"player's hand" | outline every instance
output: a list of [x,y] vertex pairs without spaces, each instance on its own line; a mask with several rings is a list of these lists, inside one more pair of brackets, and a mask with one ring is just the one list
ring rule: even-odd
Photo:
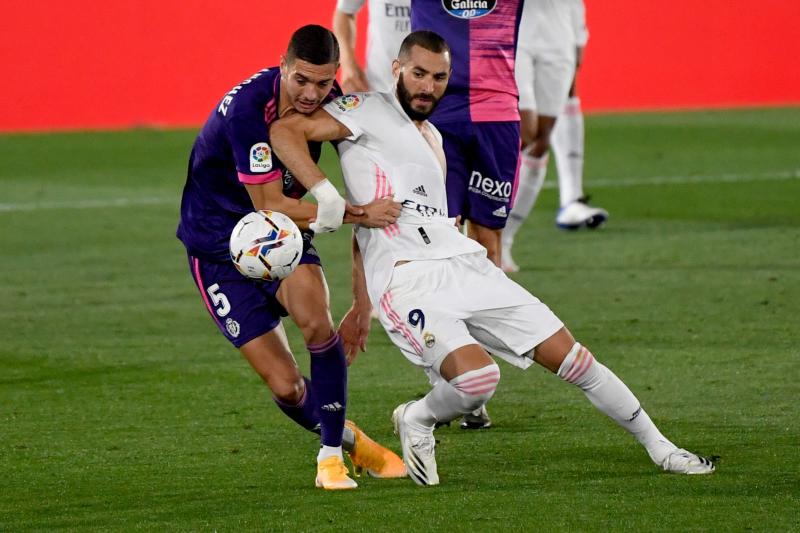
[[323,180],[310,189],[311,194],[315,197],[318,203],[316,216],[308,227],[316,233],[336,231],[342,225],[346,207],[346,203],[333,186],[328,180]]
[[395,223],[400,215],[402,207],[402,203],[396,202],[390,195],[360,206],[364,213],[362,217],[356,221],[359,224],[371,228],[380,228],[388,226]]
[[344,93],[346,94],[354,92],[365,92],[369,91],[369,85],[365,73],[356,63],[347,67],[343,64],[342,69],[341,86]]
[[354,224],[355,223],[359,223],[359,220],[363,218],[364,214],[364,209],[359,206],[354,206],[348,202],[346,202],[345,207],[344,223]]
[[366,352],[366,342],[371,325],[371,306],[359,306],[353,305],[345,315],[339,325],[338,333],[343,343],[347,363],[348,367],[360,352]]

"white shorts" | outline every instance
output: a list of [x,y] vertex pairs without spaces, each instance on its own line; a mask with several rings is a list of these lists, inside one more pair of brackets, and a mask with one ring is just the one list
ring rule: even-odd
[[395,267],[391,280],[380,302],[379,317],[381,323],[392,341],[411,362],[437,374],[443,358],[453,351],[468,344],[479,344],[491,354],[499,357],[516,366],[524,369],[532,364],[532,349],[557,332],[564,325],[548,307],[522,287],[510,279],[486,257],[485,252],[438,260],[414,261]]
[[519,92],[519,110],[534,110],[539,115],[555,117],[560,115],[567,101],[569,91],[575,72],[576,65],[575,50],[572,46],[570,50],[533,50],[521,46],[517,51],[515,66],[515,77]]

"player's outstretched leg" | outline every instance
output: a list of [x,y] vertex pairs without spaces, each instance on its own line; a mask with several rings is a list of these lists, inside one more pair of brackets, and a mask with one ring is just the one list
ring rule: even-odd
[[342,448],[347,392],[347,369],[343,346],[337,333],[322,343],[307,346],[311,356],[311,377],[320,421],[321,447],[318,457],[318,468],[316,482],[317,487],[333,490],[357,488],[356,482],[349,477],[342,457]]
[[[665,437],[657,428],[628,387],[611,371],[595,359],[591,352],[573,339],[566,329],[562,329],[537,347],[535,360],[556,373],[559,377],[581,389],[593,405],[633,435],[645,448],[654,463],[667,472],[690,474],[708,474],[716,470],[713,462],[708,459],[679,448]],[[558,365],[554,364],[561,358],[557,354],[559,350],[563,353],[564,347],[570,342],[574,342]]]
[[435,440],[433,436],[434,427],[437,422],[446,423],[462,415],[473,411],[486,404],[494,393],[500,378],[499,368],[478,345],[470,345],[459,349],[447,356],[449,358],[462,351],[479,351],[483,359],[479,359],[484,366],[473,370],[465,371],[448,381],[444,378],[438,380],[426,396],[420,400],[406,403],[397,407],[392,415],[395,429],[401,441],[403,456],[409,475],[418,485],[435,485],[439,483],[438,471],[435,456]]

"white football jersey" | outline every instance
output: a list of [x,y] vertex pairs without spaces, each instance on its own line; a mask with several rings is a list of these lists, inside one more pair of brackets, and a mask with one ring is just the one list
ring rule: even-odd
[[[486,252],[481,245],[459,232],[454,219],[448,217],[445,187],[445,172],[439,157],[404,111],[394,94],[371,92],[344,95],[325,105],[324,109],[349,129],[353,135],[337,144],[348,198],[353,205],[363,205],[381,197],[391,196],[403,205],[398,221],[389,227],[377,229],[356,226],[355,232],[363,258],[368,290],[373,305],[377,308],[397,262],[408,260],[440,259],[471,253]],[[437,142],[441,147],[441,135],[431,123],[425,122]]]
[[[369,0],[368,8],[369,13],[367,41],[366,75],[372,91],[387,92],[393,91],[394,81],[391,67],[392,61],[396,59],[402,42],[410,31],[410,0]],[[337,10],[350,14],[358,13],[366,0],[337,0]]]
[[561,50],[568,50],[585,45],[588,36],[585,25],[584,7],[582,0],[525,0],[518,38],[518,47],[532,51]]

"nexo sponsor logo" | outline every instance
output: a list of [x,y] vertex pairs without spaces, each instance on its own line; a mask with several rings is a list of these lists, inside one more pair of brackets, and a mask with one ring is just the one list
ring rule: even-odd
[[469,184],[469,190],[490,198],[496,200],[509,201],[512,191],[512,182],[502,182],[489,177],[484,177],[479,171],[473,171],[470,177]]
[[442,0],[442,5],[446,12],[452,16],[463,19],[472,19],[484,16],[492,12],[496,8],[497,0]]

